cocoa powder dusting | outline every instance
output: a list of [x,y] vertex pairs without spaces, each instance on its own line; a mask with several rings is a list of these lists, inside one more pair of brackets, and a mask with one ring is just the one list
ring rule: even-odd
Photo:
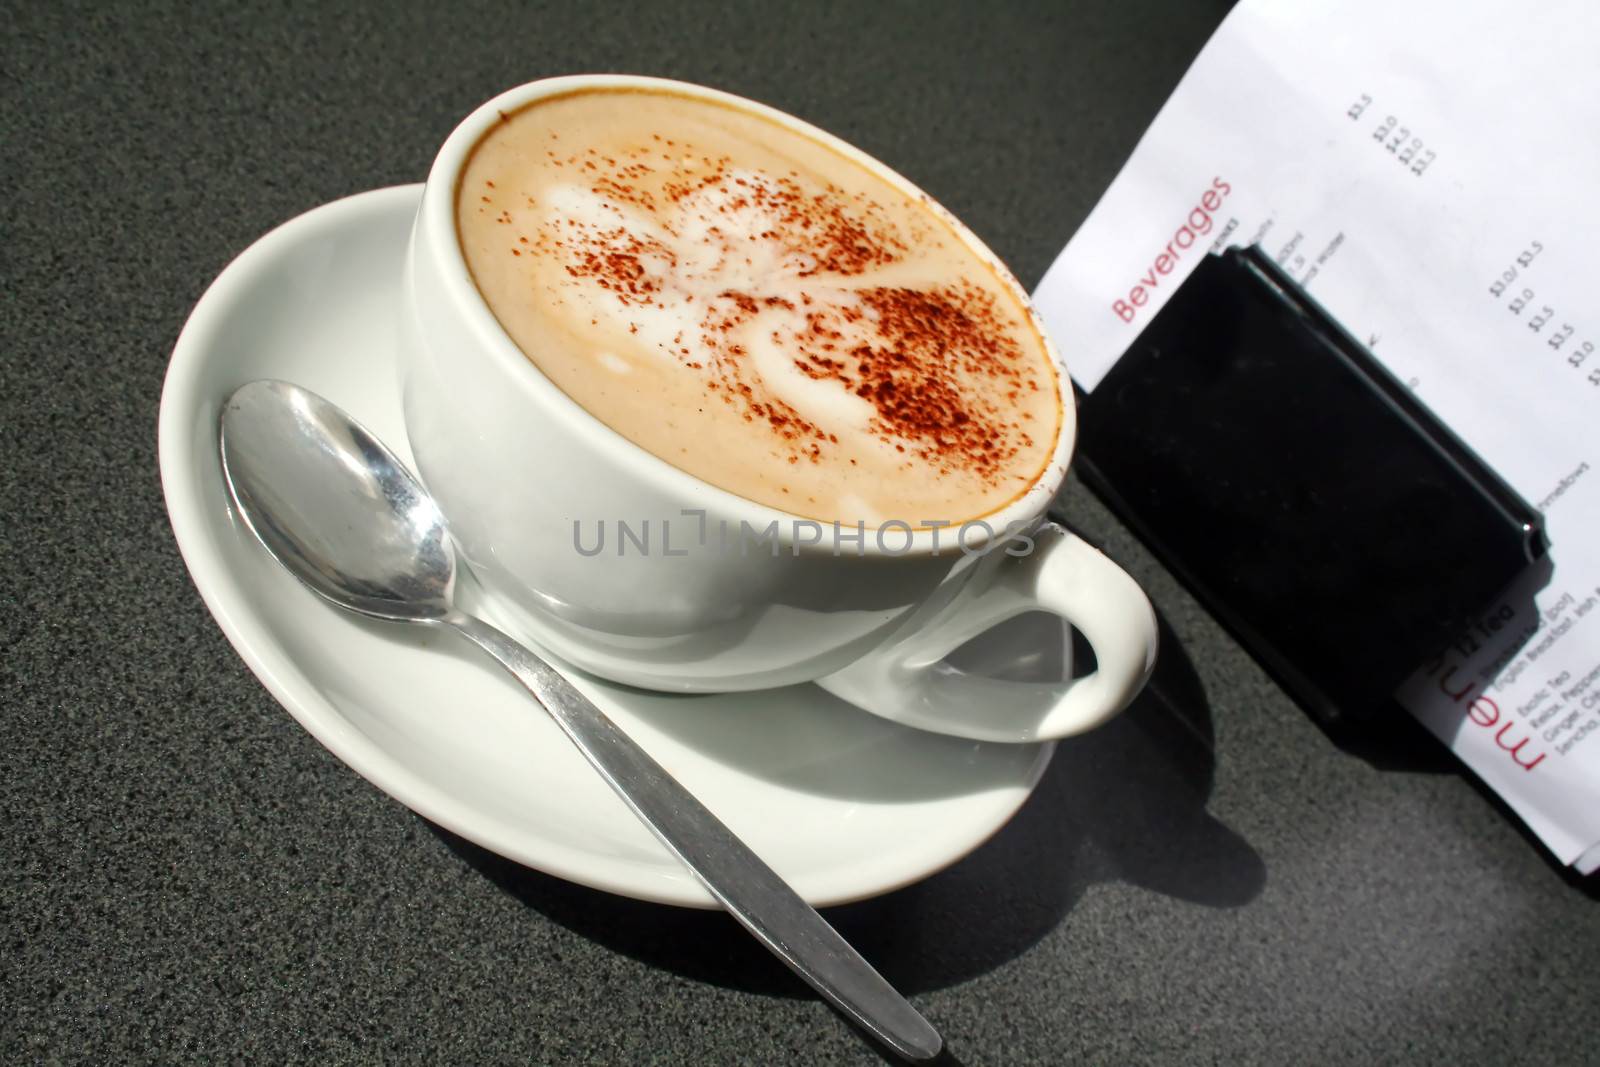
[[[860,344],[851,354],[858,362],[835,373],[844,385],[876,405],[876,427],[885,440],[897,439],[910,445],[920,458],[947,471],[958,466],[992,479],[1030,440],[1013,413],[982,398],[999,393],[1013,394],[1023,380],[1024,354],[1009,334],[990,294],[966,282],[928,291],[905,288],[881,288],[862,291],[861,298],[876,316],[880,345]],[[981,381],[987,388],[971,387]]]
[[620,158],[573,155],[565,159],[620,220],[611,228],[553,220],[538,234],[537,247],[557,253],[571,278],[591,280],[625,307],[691,303],[682,292],[663,294],[663,284],[679,262],[671,247],[622,225],[620,204],[645,211],[668,235],[677,236],[672,219],[658,209],[664,200],[678,209],[678,225],[693,225],[724,245],[721,267],[740,250],[758,242],[772,249],[787,274],[787,296],[725,288],[697,302],[697,337],[661,346],[688,368],[705,374],[707,391],[736,408],[745,420],[769,425],[791,462],[818,461],[838,441],[768,389],[740,339],[752,324],[811,380],[830,381],[873,406],[870,432],[887,445],[943,472],[966,471],[992,484],[1031,439],[1016,414],[994,399],[1039,387],[1025,372],[1030,363],[991,293],[967,281],[930,287],[857,287],[847,281],[904,259],[909,247],[872,200],[833,187],[810,192],[791,178],[735,168],[728,158],[693,157],[690,144],[665,153],[658,135],[653,150],[638,148]]

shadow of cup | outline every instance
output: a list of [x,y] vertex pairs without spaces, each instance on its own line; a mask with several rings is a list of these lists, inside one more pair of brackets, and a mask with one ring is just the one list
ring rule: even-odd
[[[1256,898],[1266,881],[1265,865],[1248,843],[1205,810],[1214,770],[1210,708],[1192,663],[1163,618],[1160,657],[1147,689],[1123,714],[1093,732],[1062,742],[1033,795],[1006,827],[968,856],[919,883],[878,898],[825,910],[825,916],[893,983],[907,994],[940,989],[987,973],[1024,953],[1063,921],[1089,885],[1119,881],[1203,906],[1239,907]],[[724,913],[683,909],[612,896],[533,871],[434,826],[450,848],[520,902],[580,935],[650,965],[712,984],[772,995],[810,997],[810,991]],[[1072,659],[1066,639],[1034,647],[1005,668],[1014,677],[1060,677]],[[1036,619],[1017,621],[1017,627],[1038,626]]]

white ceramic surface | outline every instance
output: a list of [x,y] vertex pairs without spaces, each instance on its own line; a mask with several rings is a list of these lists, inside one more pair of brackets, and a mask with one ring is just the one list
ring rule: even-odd
[[[1040,526],[1065,474],[1076,432],[1068,374],[1056,359],[1064,420],[1050,464],[1013,504],[981,518],[993,531],[1040,531],[1034,552],[973,557],[954,547],[952,533],[906,528],[840,550],[831,530],[714,488],[650,454],[598,421],[540,373],[503,331],[474,286],[456,235],[455,206],[460,173],[480,137],[506,115],[541,99],[592,88],[661,89],[749,111],[831,147],[942,214],[951,230],[1028,304],[1027,294],[984,244],[905,179],[839,139],[774,109],[699,86],[615,74],[546,79],[513,89],[478,107],[448,138],[432,166],[406,256],[406,300],[399,337],[404,419],[420,475],[450,517],[456,540],[511,627],[594,674],[654,689],[691,692],[759,689],[811,680],[878,714],[929,729],[976,738],[1026,741],[1081,733],[1117,713],[1139,692],[1153,663],[1157,638],[1153,612],[1138,585],[1104,556],[1058,526]],[[1060,614],[1082,631],[1096,652],[1097,673],[1065,686],[997,686],[936,666],[979,619],[986,626],[1035,608]],[[587,556],[576,549],[574,529],[619,521],[677,530],[679,555],[619,551]],[[695,530],[778,530],[776,551],[729,551],[715,535],[700,543],[686,535]],[[990,540],[972,527],[969,547]]]
[[[368,192],[312,211],[262,238],[224,271],[197,305],[174,350],[163,393],[159,429],[161,474],[177,542],[203,599],[250,669],[305,728],[359,773],[421,815],[502,855],[572,881],[647,900],[710,908],[711,898],[657,844],[520,687],[480,654],[452,636],[356,618],[320,601],[275,564],[231,514],[221,476],[216,426],[223,398],[247,380],[275,376],[309,387],[344,407],[410,460],[395,384],[394,348],[400,298],[400,264],[421,186]],[[963,856],[997,830],[1025,800],[1050,758],[1052,746],[977,743],[916,731],[870,716],[809,684],[756,693],[692,696],[642,692],[568,672],[570,677],[813,904],[826,905],[875,895],[919,879]]]

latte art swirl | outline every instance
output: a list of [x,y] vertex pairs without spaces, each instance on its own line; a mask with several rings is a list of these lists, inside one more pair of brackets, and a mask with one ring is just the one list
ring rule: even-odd
[[1001,508],[1038,479],[1061,428],[1056,369],[1010,287],[951,231],[940,211],[818,142],[746,112],[669,93],[590,91],[545,101],[508,117],[479,143],[458,187],[458,227],[468,264],[491,309],[532,362],[583,407],[628,439],[707,482],[780,510],[826,521],[959,521]]

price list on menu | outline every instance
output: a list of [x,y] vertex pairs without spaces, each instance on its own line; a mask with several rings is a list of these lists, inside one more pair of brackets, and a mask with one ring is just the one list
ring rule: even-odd
[[1478,0],[1397,5],[1373,0],[1242,0],[1206,46],[1097,207],[1042,280],[1034,298],[1080,386],[1091,392],[1205,254],[1233,245],[1257,244],[1544,517],[1551,561],[1460,633],[1445,654],[1419,668],[1395,696],[1517,811],[1561,861],[1588,873],[1600,867],[1600,271],[1600,137],[1600,7],[1585,0],[1552,0],[1520,10]]

